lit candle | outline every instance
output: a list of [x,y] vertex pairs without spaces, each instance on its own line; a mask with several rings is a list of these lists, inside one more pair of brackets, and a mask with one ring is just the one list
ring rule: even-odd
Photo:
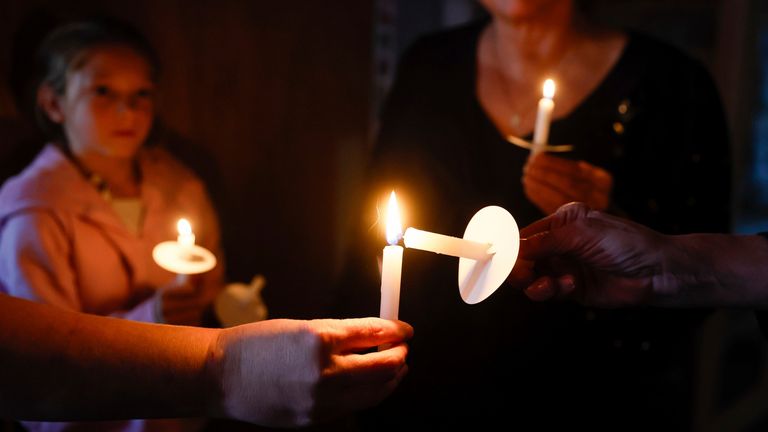
[[472,259],[478,261],[483,261],[493,257],[492,244],[484,243],[424,231],[413,228],[408,228],[403,237],[404,243],[407,248],[418,249],[456,257]]
[[384,248],[383,253],[381,276],[381,293],[380,318],[394,320],[398,318],[403,248],[397,244],[402,234],[400,216],[394,191],[393,190],[390,196],[387,212],[386,231],[387,242],[390,244]]
[[214,268],[217,261],[215,255],[207,249],[194,243],[196,239],[189,221],[183,218],[176,223],[178,234],[176,241],[169,240],[159,243],[152,249],[152,256],[155,262],[163,269],[177,274],[177,285],[182,285],[186,283],[188,275],[204,273]]
[[[183,259],[188,259],[193,253],[195,242],[195,237],[191,225],[187,219],[182,218],[177,221],[177,232],[178,230],[177,242],[181,248],[179,249]],[[188,274],[177,274],[176,279],[176,285],[186,285],[189,279]]]
[[543,89],[543,96],[538,103],[538,108],[534,132],[532,152],[535,153],[542,151],[547,144],[551,120],[554,107],[554,103],[553,99],[555,92],[555,82],[551,79],[547,79],[544,84]]
[[191,248],[195,243],[195,236],[192,230],[191,225],[187,219],[181,218],[177,223],[177,228],[178,234],[177,241],[180,245],[186,249]]

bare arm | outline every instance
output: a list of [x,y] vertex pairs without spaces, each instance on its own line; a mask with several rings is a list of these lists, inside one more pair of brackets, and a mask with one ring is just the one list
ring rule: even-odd
[[669,244],[662,256],[661,273],[654,280],[654,288],[658,304],[664,306],[711,306],[764,308],[768,307],[768,239],[755,235],[744,236],[720,234],[690,234],[692,235],[668,236]]
[[206,365],[210,360],[210,347],[216,339],[217,331],[205,329],[151,325],[70,312],[2,295],[0,306],[0,379],[4,390],[0,394],[0,408],[4,416],[22,419],[58,420],[141,418],[200,415],[221,393],[214,376]]
[[561,207],[556,213],[522,229],[521,259],[510,279],[513,285],[522,286],[529,297],[535,300],[571,298],[593,306],[610,307],[649,305],[677,307],[719,306],[768,308],[768,240],[758,236],[739,236],[719,234],[664,235],[633,222],[592,210],[582,204],[574,203]]
[[[0,416],[19,419],[40,420],[88,420],[197,416],[205,415],[229,417],[274,426],[298,426],[330,418],[376,404],[393,390],[406,371],[405,358],[408,349],[402,343],[413,332],[407,324],[376,319],[299,321],[273,320],[222,330],[148,324],[72,312],[0,295]],[[367,354],[356,353],[384,343],[394,344],[389,350]]]

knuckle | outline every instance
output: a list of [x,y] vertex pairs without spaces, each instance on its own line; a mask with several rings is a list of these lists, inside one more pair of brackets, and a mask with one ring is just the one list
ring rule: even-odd
[[382,323],[377,320],[366,320],[360,329],[362,335],[371,338],[376,338],[382,335],[385,331]]

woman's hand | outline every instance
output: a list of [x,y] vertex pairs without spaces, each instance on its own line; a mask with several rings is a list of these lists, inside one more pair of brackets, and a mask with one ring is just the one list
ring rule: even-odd
[[[375,318],[297,321],[293,320],[268,320],[222,330],[211,350],[210,365],[221,386],[222,398],[212,414],[222,415],[269,426],[296,427],[332,419],[377,404],[394,390],[407,371],[406,359],[407,347],[404,342],[412,336],[413,329],[406,323]],[[388,346],[375,352],[375,346]]]
[[561,206],[573,201],[583,202],[593,209],[598,210],[605,210],[609,205],[613,182],[613,176],[603,169],[583,161],[573,161],[561,158],[545,153],[532,153],[524,168],[522,180],[526,196],[545,214],[552,214]]
[[660,281],[673,279],[672,275],[663,273],[665,258],[673,244],[672,239],[638,224],[591,209],[583,203],[572,203],[558,209],[555,213],[528,226],[521,230],[520,258],[508,280],[512,285],[523,289],[526,295],[533,300],[571,299],[590,306],[607,307],[635,306],[651,303],[660,287],[655,285]]

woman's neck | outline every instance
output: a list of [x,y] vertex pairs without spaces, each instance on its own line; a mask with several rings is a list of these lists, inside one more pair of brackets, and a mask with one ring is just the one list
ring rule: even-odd
[[571,46],[575,45],[579,38],[579,34],[574,23],[574,12],[570,2],[559,2],[545,12],[521,19],[513,20],[493,19],[489,34],[492,44],[496,50],[496,56],[504,61],[501,69],[508,78],[513,81],[528,82],[531,78],[550,74],[554,72]]

